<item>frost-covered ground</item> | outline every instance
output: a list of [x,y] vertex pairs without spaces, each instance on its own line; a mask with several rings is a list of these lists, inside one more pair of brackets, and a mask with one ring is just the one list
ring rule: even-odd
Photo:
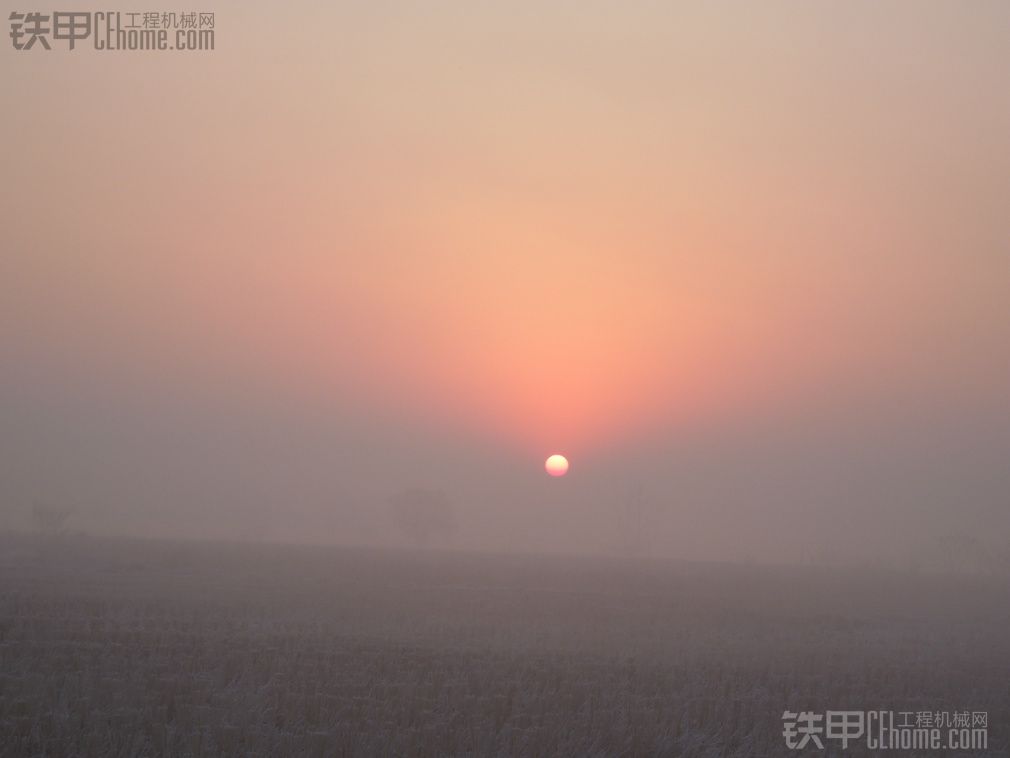
[[0,535],[0,756],[289,755],[619,755],[784,756],[782,710],[989,711],[991,755],[1007,755],[1010,718],[1010,593],[1005,580],[844,570],[690,564],[643,564],[597,559],[406,552]]

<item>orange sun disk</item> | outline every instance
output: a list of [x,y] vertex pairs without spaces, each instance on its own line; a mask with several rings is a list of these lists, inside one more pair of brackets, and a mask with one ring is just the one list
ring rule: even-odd
[[569,468],[569,463],[565,456],[558,454],[551,454],[545,462],[545,469],[547,473],[554,477],[564,476],[567,472]]

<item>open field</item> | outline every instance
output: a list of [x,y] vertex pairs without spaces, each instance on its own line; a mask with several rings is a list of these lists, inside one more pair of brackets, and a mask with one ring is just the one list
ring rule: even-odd
[[0,536],[0,756],[280,755],[618,755],[775,756],[784,754],[782,710],[989,711],[989,755],[1007,755],[1010,716],[1010,595],[1004,579],[830,569],[620,562],[602,559],[409,552],[281,546]]

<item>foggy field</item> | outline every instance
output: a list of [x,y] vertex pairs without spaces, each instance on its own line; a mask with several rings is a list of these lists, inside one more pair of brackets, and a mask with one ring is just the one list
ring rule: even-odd
[[281,755],[783,755],[782,710],[989,711],[990,755],[1006,755],[1010,704],[1010,602],[1004,580],[833,569],[616,562],[602,559],[465,554],[8,535],[0,537],[0,756]]

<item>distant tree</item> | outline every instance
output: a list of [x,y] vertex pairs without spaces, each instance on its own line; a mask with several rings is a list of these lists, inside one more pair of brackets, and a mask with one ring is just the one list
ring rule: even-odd
[[392,519],[402,533],[414,544],[423,546],[436,542],[443,542],[456,531],[456,520],[455,511],[447,496],[442,491],[414,488],[399,493],[389,498],[389,506]]
[[73,508],[58,508],[35,502],[32,507],[32,524],[36,531],[45,534],[58,534],[64,532],[67,522],[74,512]]
[[996,561],[991,550],[980,539],[965,533],[951,533],[938,536],[932,542],[927,551],[927,565],[934,570],[957,573],[989,573],[996,569]]

